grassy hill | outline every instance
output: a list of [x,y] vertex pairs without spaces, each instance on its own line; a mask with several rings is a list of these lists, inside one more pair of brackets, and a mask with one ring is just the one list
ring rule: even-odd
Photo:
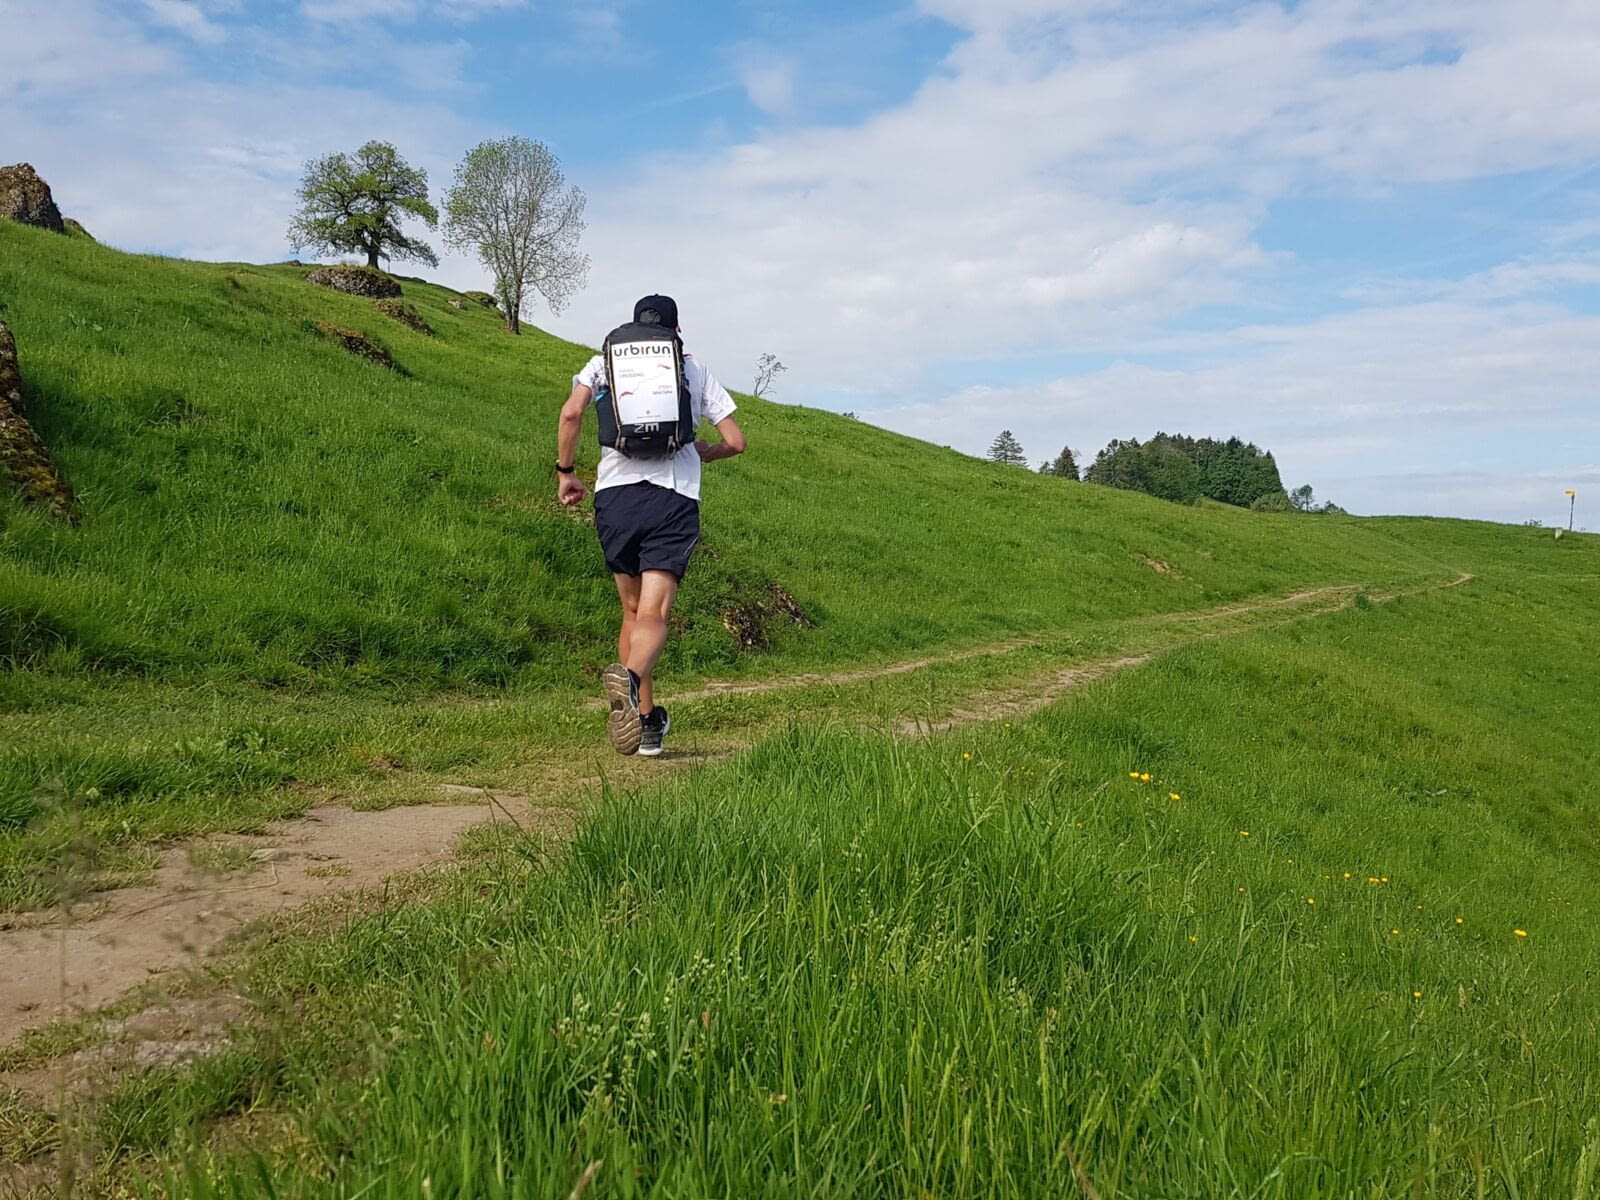
[[[506,336],[495,314],[436,286],[407,281],[405,298],[438,333],[428,338],[377,312],[369,302],[305,284],[302,268],[214,265],[145,258],[11,224],[0,228],[0,303],[18,338],[36,424],[88,506],[85,527],[69,531],[2,507],[6,572],[0,588],[0,660],[37,670],[90,669],[164,678],[244,679],[271,686],[323,687],[349,682],[458,687],[570,683],[611,637],[612,590],[583,519],[553,504],[554,413],[589,351],[539,332]],[[831,414],[743,399],[752,454],[707,472],[706,553],[697,563],[668,668],[689,672],[736,667],[739,653],[719,614],[777,580],[796,594],[817,625],[812,637],[773,632],[791,655],[824,659],[887,654],[1091,617],[1192,607],[1292,584],[1404,576],[1415,569],[1381,533],[1332,523],[1283,525],[1233,512],[1183,508],[992,466]],[[315,330],[318,323],[359,330],[391,350],[403,376],[353,356]],[[1183,578],[1150,570],[1145,557],[1172,565]],[[711,364],[736,381],[743,364]],[[580,462],[597,457],[591,435]]]
[[[984,1196],[1594,1196],[1600,1188],[1600,1023],[1591,993],[1600,846],[1594,752],[1600,541],[1476,523],[1276,516],[1166,503],[987,464],[825,413],[744,400],[751,453],[706,470],[706,547],[687,584],[666,694],[715,678],[757,680],[988,646],[1002,652],[856,682],[817,677],[781,693],[706,692],[674,708],[684,747],[711,766],[606,789],[559,853],[529,837],[478,838],[458,871],[274,934],[211,971],[257,1012],[216,1059],[129,1077],[97,1101],[88,1135],[106,1179],[189,1195]],[[404,283],[433,338],[304,281],[301,268],[173,263],[0,224],[0,313],[17,333],[35,422],[84,499],[85,521],[69,529],[0,499],[0,902],[23,909],[51,898],[57,866],[89,858],[101,884],[136,875],[151,838],[249,825],[305,807],[316,784],[368,805],[432,796],[440,780],[587,794],[600,729],[582,701],[610,652],[613,595],[585,520],[550,501],[554,412],[586,350],[534,332],[511,339],[492,314],[430,284]],[[766,649],[742,650],[723,619],[778,583],[799,599],[810,627],[768,616]],[[51,1145],[50,1119],[9,1105],[0,1088],[0,1146]],[[358,330],[385,344],[404,375],[348,355],[317,323]],[[1264,597],[1341,585],[1336,604],[1260,608]],[[1095,682],[1038,711],[1024,703],[1076,669]],[[3,1070],[88,1037],[80,1031],[0,1059]],[[907,738],[909,717],[947,732]]]
[[[256,786],[291,776],[327,778],[327,749],[349,728],[349,708],[435,693],[569,692],[586,687],[613,652],[615,599],[586,517],[553,502],[553,416],[587,350],[535,331],[511,338],[493,313],[443,288],[407,280],[404,299],[437,334],[416,333],[362,300],[308,284],[302,267],[204,264],[138,256],[8,223],[0,226],[0,311],[17,335],[33,421],[85,503],[83,524],[67,528],[0,496],[0,709],[16,715],[14,739],[0,750],[0,825],[28,818],[42,786],[93,805]],[[1434,577],[1447,567],[1395,541],[1404,524],[1313,522],[1170,504],[988,464],[835,415],[743,399],[751,454],[707,470],[704,545],[683,598],[663,672],[675,683],[828,664],[888,661],[930,648],[1070,630],[1094,621],[1197,608],[1267,591],[1329,583],[1387,584]],[[389,349],[403,374],[352,355],[318,327],[355,329]],[[280,733],[297,700],[339,710],[302,738]],[[794,595],[810,618],[803,629],[764,603],[774,582]],[[764,653],[742,651],[725,618],[742,613],[763,629]],[[579,462],[592,465],[598,450],[587,435]]]

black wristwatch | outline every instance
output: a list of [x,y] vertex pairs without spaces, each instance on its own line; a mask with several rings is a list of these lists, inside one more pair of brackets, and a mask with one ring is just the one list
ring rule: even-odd
[[563,466],[558,463],[555,466],[556,471],[561,474],[573,474],[575,471],[575,466]]

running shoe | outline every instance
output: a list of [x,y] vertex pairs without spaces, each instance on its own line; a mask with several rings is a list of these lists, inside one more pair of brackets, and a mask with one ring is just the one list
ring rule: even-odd
[[643,728],[638,706],[638,678],[621,662],[609,666],[602,672],[602,685],[611,710],[608,717],[607,734],[614,749],[621,755],[632,755],[639,750]]
[[670,718],[664,706],[656,705],[650,713],[641,717],[642,735],[638,750],[639,755],[651,757],[661,755],[663,739],[670,729]]

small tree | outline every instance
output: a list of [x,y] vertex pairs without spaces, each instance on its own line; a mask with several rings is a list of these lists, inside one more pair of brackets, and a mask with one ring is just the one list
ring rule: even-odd
[[1290,501],[1295,509],[1304,512],[1312,511],[1315,506],[1313,487],[1307,483],[1292,490],[1289,494]]
[[1064,447],[1056,458],[1041,465],[1040,474],[1051,475],[1078,481],[1080,477],[1074,454],[1070,447]]
[[1276,491],[1264,493],[1251,503],[1250,507],[1252,511],[1261,512],[1290,512],[1295,511],[1295,506],[1288,494],[1281,489]]
[[997,437],[988,451],[988,458],[998,463],[1026,467],[1027,461],[1022,447],[1010,430],[1003,430]]
[[400,224],[407,217],[419,218],[430,230],[438,224],[438,211],[429,203],[426,171],[411,167],[390,144],[374,140],[365,144],[352,155],[337,153],[308,161],[298,194],[302,205],[289,224],[288,241],[298,250],[309,246],[319,253],[364,254],[369,268],[377,269],[380,259],[413,260],[437,267],[438,259],[430,245],[405,235]]
[[752,395],[759,398],[770,393],[774,379],[779,374],[787,370],[786,366],[772,353],[764,353],[758,358],[755,379],[752,389]]
[[446,242],[457,249],[474,251],[493,277],[508,331],[520,334],[520,318],[531,291],[542,296],[552,312],[559,313],[587,281],[589,258],[577,249],[585,226],[583,219],[586,197],[576,186],[568,187],[556,156],[540,142],[517,136],[479,143],[455,169],[454,183],[446,198]]

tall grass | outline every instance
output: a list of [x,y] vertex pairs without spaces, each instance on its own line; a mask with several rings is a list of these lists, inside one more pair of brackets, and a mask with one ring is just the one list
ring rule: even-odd
[[[389,911],[261,962],[256,984],[321,1014],[255,1067],[295,1118],[291,1134],[215,1158],[191,1141],[189,1178],[168,1183],[190,1194],[565,1196],[587,1175],[588,1196],[1421,1196],[1593,1197],[1600,1160],[1600,1040],[1593,997],[1596,784],[1586,732],[1600,726],[1600,695],[1571,686],[1596,607],[1592,583],[1547,579],[1489,581],[1181,652],[1102,684],[1033,719],[915,743],[831,729],[794,729],[716,770],[649,793],[607,796],[570,848],[545,869],[513,870],[516,858],[467,875],[448,897]],[[327,1045],[363,1045],[353,1077],[328,1070]]]

